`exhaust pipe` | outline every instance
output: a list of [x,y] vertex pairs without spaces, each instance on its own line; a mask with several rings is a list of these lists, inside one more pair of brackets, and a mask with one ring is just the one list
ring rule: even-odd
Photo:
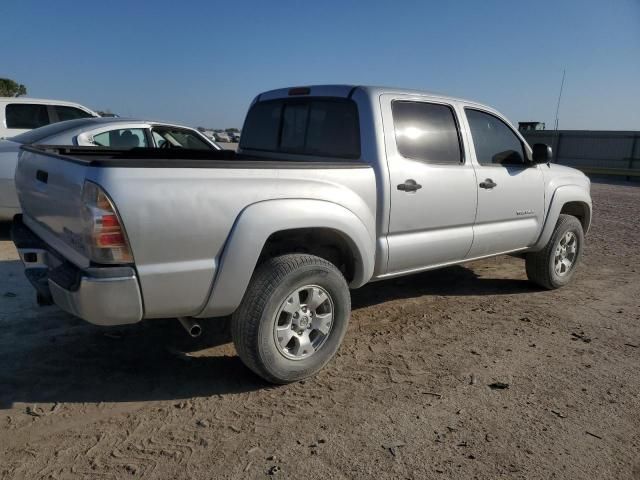
[[196,338],[200,336],[202,332],[202,328],[199,323],[191,318],[187,317],[178,317],[178,320],[187,332],[192,338]]

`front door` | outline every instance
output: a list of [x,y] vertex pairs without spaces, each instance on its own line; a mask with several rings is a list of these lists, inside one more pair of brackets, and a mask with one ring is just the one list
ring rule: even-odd
[[473,108],[465,108],[465,112],[476,161],[476,174],[478,181],[478,206],[474,232],[473,245],[468,256],[472,258],[517,250],[529,246],[535,242],[541,230],[544,211],[544,181],[541,169],[546,167],[532,164],[528,161],[523,140],[498,116],[485,111]]
[[454,105],[433,100],[428,101],[420,97],[383,95],[381,99],[390,185],[390,211],[388,239],[389,254],[387,274],[396,274],[461,260],[465,258],[472,244],[477,197],[477,186],[475,173],[464,146]]

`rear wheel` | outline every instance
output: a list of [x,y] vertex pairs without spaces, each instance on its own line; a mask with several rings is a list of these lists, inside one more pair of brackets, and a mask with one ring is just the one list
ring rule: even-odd
[[333,264],[319,257],[303,254],[289,254],[269,259],[260,266],[254,274],[240,306],[232,316],[231,327],[233,340],[240,357],[251,370],[272,383],[290,383],[313,375],[331,360],[339,348],[347,328],[350,312],[350,297],[347,284],[342,274]]
[[547,289],[556,289],[568,284],[574,276],[577,265],[581,257],[584,243],[584,233],[580,221],[571,215],[561,214],[551,237],[544,249],[538,252],[534,252],[526,254],[526,270],[529,280]]

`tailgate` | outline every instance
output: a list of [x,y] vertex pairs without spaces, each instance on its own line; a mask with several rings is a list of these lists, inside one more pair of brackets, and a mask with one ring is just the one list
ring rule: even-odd
[[18,197],[24,216],[24,222],[43,240],[78,266],[87,267],[89,263],[83,238],[83,214],[82,191],[88,164],[81,161],[76,161],[45,150],[32,147],[24,147],[16,171],[15,180]]

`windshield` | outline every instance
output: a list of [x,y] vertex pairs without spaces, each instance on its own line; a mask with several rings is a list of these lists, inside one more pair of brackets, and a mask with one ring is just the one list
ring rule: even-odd
[[91,122],[91,119],[78,119],[74,120],[65,121],[52,124],[29,131],[11,138],[12,141],[24,144],[33,144],[38,143],[47,138],[56,135],[65,131]]

